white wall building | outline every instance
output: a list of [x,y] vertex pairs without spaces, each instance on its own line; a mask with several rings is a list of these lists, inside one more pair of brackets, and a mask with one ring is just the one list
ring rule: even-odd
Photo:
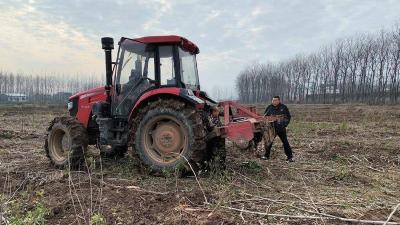
[[7,101],[10,102],[27,102],[28,98],[27,100],[27,95],[18,93],[6,93],[5,96],[7,97]]

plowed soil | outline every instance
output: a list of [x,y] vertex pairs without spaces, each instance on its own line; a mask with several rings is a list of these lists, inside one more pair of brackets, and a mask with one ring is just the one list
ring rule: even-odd
[[[259,160],[263,148],[261,144],[257,149],[241,150],[231,143],[227,142],[227,169],[223,172],[198,175],[198,183],[193,176],[180,178],[171,173],[158,177],[147,174],[131,150],[123,159],[103,159],[95,155],[87,159],[87,166],[80,171],[58,170],[51,166],[43,150],[45,132],[49,122],[56,116],[66,115],[66,109],[58,107],[36,106],[0,106],[0,223],[27,224],[42,221],[46,224],[348,224],[335,217],[359,220],[385,221],[396,205],[400,203],[400,106],[332,105],[288,105],[293,117],[288,129],[289,140],[293,148],[296,162],[287,164],[280,140],[276,139],[270,161]],[[400,223],[400,209],[392,215],[391,221]]]

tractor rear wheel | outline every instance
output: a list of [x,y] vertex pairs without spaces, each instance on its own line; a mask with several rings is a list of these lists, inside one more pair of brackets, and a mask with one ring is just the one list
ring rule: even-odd
[[185,106],[185,103],[174,100],[162,100],[157,102],[153,102],[146,108],[150,109],[140,117],[140,121],[135,132],[135,148],[142,162],[148,166],[153,171],[158,172],[178,170],[184,172],[190,172],[191,168],[196,172],[198,165],[204,158],[205,150],[206,146],[205,141],[205,130],[199,113],[192,106]]
[[87,150],[88,142],[88,137],[87,132],[83,125],[74,118],[70,117],[56,117],[50,124],[45,142],[44,149],[52,164],[58,168],[76,168],[80,166],[84,160],[84,155]]

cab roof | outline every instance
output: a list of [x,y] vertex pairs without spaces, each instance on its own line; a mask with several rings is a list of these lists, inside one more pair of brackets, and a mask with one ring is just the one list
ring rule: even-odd
[[193,54],[198,54],[199,52],[199,48],[193,43],[187,39],[183,37],[175,35],[166,35],[162,36],[149,36],[131,39],[145,44],[177,44],[186,50],[192,53]]

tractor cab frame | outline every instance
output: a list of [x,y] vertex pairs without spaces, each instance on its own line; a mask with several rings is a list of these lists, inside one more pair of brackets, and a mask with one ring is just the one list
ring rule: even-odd
[[124,116],[127,117],[132,110],[135,104],[141,95],[147,91],[160,88],[173,87],[187,90],[192,93],[200,90],[196,59],[196,55],[198,52],[198,48],[189,48],[182,39],[181,42],[172,42],[176,39],[168,39],[170,42],[153,43],[148,36],[147,38],[134,39],[122,38],[119,42],[119,48],[113,70],[113,82],[111,94],[111,111],[112,115]]

